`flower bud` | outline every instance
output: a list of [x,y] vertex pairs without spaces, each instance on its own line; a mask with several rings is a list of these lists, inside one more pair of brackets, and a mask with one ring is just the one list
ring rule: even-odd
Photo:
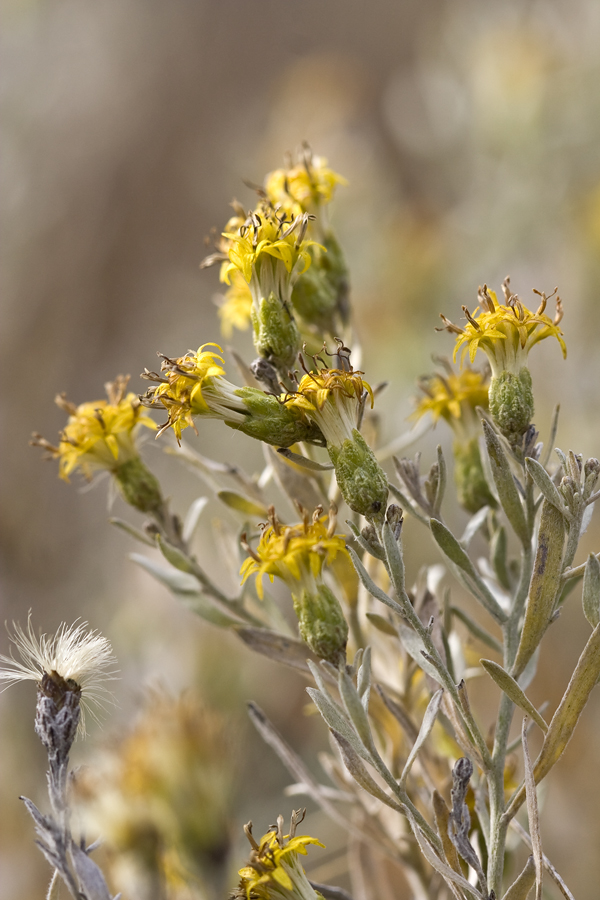
[[148,469],[138,455],[114,470],[115,480],[123,497],[126,502],[141,512],[146,514],[159,512],[163,505],[163,500],[160,489],[159,483],[153,474]]
[[527,430],[534,413],[534,402],[532,388],[532,380],[528,368],[524,367],[517,374],[507,371],[502,371],[499,375],[492,377],[489,392],[489,407],[495,422],[512,447],[517,447],[521,445],[523,436]]
[[469,442],[465,443],[454,442],[453,448],[455,465],[454,475],[459,502],[466,511],[473,514],[486,505],[496,507],[496,502],[489,489],[483,469],[478,441],[477,437],[473,437]]
[[320,582],[316,591],[302,590],[301,594],[293,594],[294,609],[298,619],[300,634],[309,647],[318,657],[332,663],[336,668],[346,663],[346,647],[348,636],[348,626],[339,602],[328,586]]
[[334,465],[337,482],[346,503],[352,510],[370,519],[380,519],[385,511],[389,490],[387,479],[374,454],[358,430],[354,429],[351,440],[345,440],[340,448],[332,445],[328,446],[329,455]]
[[272,292],[268,296],[260,299],[257,310],[254,306],[251,315],[254,332],[254,344],[258,353],[269,360],[281,373],[285,373],[294,366],[301,347],[301,340],[299,331],[290,307]]

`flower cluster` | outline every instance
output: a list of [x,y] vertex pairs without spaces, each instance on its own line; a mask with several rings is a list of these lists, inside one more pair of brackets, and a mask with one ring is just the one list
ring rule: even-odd
[[[267,175],[257,206],[247,213],[235,203],[235,216],[230,219],[217,244],[217,253],[207,258],[205,265],[222,260],[220,280],[229,286],[219,310],[223,332],[228,337],[233,328],[246,329],[252,319],[256,347],[260,355],[282,363],[283,368],[293,365],[295,354],[286,358],[278,355],[283,333],[289,339],[295,337],[294,326],[288,321],[291,314],[304,335],[325,333],[332,336],[342,330],[348,319],[348,276],[343,254],[329,223],[328,208],[337,185],[346,183],[342,177],[328,168],[324,159],[314,156],[308,147],[304,145],[296,161]],[[287,320],[273,297],[288,315]],[[299,346],[296,340],[294,346],[296,353]]]

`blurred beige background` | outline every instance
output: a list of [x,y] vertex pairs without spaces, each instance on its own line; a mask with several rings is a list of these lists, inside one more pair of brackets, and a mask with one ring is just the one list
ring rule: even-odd
[[[593,0],[530,2],[379,0],[106,0],[92,4],[66,0],[3,0],[2,269],[2,620],[25,620],[29,609],[44,631],[82,615],[111,638],[121,667],[117,707],[104,729],[121,729],[136,711],[145,684],[161,682],[176,691],[193,684],[244,722],[243,700],[257,699],[311,760],[324,741],[323,729],[303,717],[303,683],[289,675],[281,682],[270,665],[194,619],[126,558],[134,546],[106,524],[106,486],[84,493],[64,484],[26,443],[33,429],[53,440],[65,417],[52,403],[59,390],[77,403],[102,396],[102,384],[119,372],[132,373],[134,391],[144,387],[137,373],[156,364],[155,350],[174,355],[220,337],[213,297],[218,288],[216,271],[199,272],[206,234],[225,223],[231,198],[252,202],[242,179],[258,181],[304,139],[350,182],[338,195],[333,218],[352,266],[354,310],[369,380],[392,382],[379,407],[386,440],[405,429],[415,377],[431,368],[430,354],[451,352],[451,338],[433,333],[441,310],[456,320],[463,302],[474,307],[478,283],[497,287],[507,272],[526,303],[532,287],[561,290],[569,360],[563,364],[557,345],[542,344],[532,361],[539,427],[544,438],[554,402],[563,405],[559,446],[600,457],[600,318],[598,314],[600,279],[600,6]],[[17,796],[23,792],[42,802],[44,757],[32,731],[33,687],[21,684],[0,697],[0,899],[43,897],[48,868],[32,843],[32,828]],[[545,795],[544,846],[578,898],[593,897],[600,878],[599,774],[600,700],[596,694]],[[288,776],[248,727],[236,818],[237,834],[250,815],[264,826],[291,803],[280,795]],[[549,638],[533,700],[557,703],[587,633],[577,591]],[[201,452],[259,469],[261,453],[210,422],[193,443]],[[150,440],[144,454],[182,510],[204,490],[202,484],[168,460]],[[406,550],[412,576],[431,554],[408,525]],[[208,509],[200,552],[214,577],[219,577]],[[600,547],[598,513],[580,553]],[[82,762],[101,735],[95,730],[75,761]],[[237,335],[233,343],[249,357],[249,336]],[[342,839],[331,833],[331,874],[335,880],[335,842]]]

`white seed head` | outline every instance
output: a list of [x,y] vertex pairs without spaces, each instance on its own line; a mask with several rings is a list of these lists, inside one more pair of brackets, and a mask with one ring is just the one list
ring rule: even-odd
[[0,681],[7,682],[7,686],[19,681],[30,680],[40,684],[44,675],[57,675],[67,683],[73,682],[81,691],[82,704],[95,719],[94,707],[103,706],[111,696],[104,683],[116,677],[115,668],[116,661],[112,653],[110,642],[97,631],[89,630],[88,622],[68,626],[64,622],[54,635],[36,635],[29,617],[26,631],[19,624],[13,624],[14,633],[8,635],[19,652],[20,660],[10,656],[0,655]]

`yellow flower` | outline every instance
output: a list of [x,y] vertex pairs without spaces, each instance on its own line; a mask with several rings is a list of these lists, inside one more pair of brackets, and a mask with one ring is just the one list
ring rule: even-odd
[[[251,322],[252,294],[242,274],[238,269],[229,273],[230,285],[224,296],[223,301],[219,306],[218,313],[221,323],[221,329],[224,337],[230,338],[234,328],[240,330],[247,330]],[[228,263],[225,263],[222,268],[226,268]]]
[[155,430],[157,425],[145,414],[139,400],[133,393],[125,394],[129,376],[118,376],[115,382],[106,385],[108,399],[89,402],[76,406],[65,399],[63,394],[56,398],[56,404],[69,413],[67,425],[61,434],[59,446],[55,447],[36,434],[31,444],[43,447],[55,458],[59,459],[59,476],[67,481],[74,470],[80,468],[87,479],[96,471],[102,469],[114,472],[124,464],[138,456],[133,434],[139,425]]
[[224,267],[223,278],[229,284],[232,271],[239,270],[251,288],[255,302],[273,293],[285,301],[289,301],[293,281],[310,266],[312,260],[308,249],[316,243],[305,238],[309,220],[308,214],[302,213],[290,218],[285,211],[279,213],[268,203],[262,202],[237,231],[223,233],[223,237],[228,241],[229,264]]
[[298,859],[298,855],[307,855],[307,846],[312,844],[325,847],[320,841],[307,835],[295,835],[295,829],[304,817],[305,811],[293,813],[289,834],[283,835],[283,818],[279,815],[277,827],[267,832],[257,844],[252,835],[252,822],[245,826],[245,832],[253,847],[248,865],[239,870],[240,884],[234,897],[245,897],[249,900],[272,900],[276,898],[289,898],[289,900],[311,900],[320,897],[311,887],[304,871]]
[[144,378],[161,382],[157,387],[149,389],[143,399],[144,403],[152,408],[165,407],[168,412],[168,420],[158,431],[158,436],[169,427],[172,427],[179,442],[182,430],[188,426],[195,427],[192,416],[197,415],[221,417],[217,409],[224,405],[225,398],[230,396],[234,409],[229,411],[232,419],[243,420],[243,413],[235,411],[235,407],[242,407],[241,401],[233,395],[234,386],[222,377],[225,373],[223,358],[216,351],[223,352],[217,344],[208,343],[202,345],[195,353],[190,351],[185,356],[173,359],[164,356],[160,372],[166,372],[166,376],[145,371]]
[[494,377],[504,371],[516,374],[526,366],[529,351],[538,342],[548,337],[556,336],[565,358],[567,351],[559,325],[563,315],[560,297],[556,301],[557,310],[554,321],[544,313],[548,297],[542,293],[540,306],[535,313],[525,307],[516,294],[511,294],[508,277],[502,285],[506,304],[500,304],[495,293],[484,286],[479,292],[480,304],[472,314],[463,306],[467,321],[465,328],[458,327],[442,316],[446,329],[457,335],[454,360],[462,346],[461,364],[468,352],[470,362],[474,361],[477,350],[481,348],[488,356]]
[[347,185],[347,180],[327,167],[327,159],[313,155],[305,144],[295,165],[273,171],[265,177],[265,190],[270,201],[274,204],[289,205],[291,200],[296,205],[295,209],[301,212],[313,211],[315,207],[331,202],[337,185]]
[[298,385],[296,392],[282,397],[286,405],[302,410],[321,430],[329,444],[340,447],[345,440],[351,440],[358,425],[364,399],[368,394],[373,408],[374,400],[372,388],[362,377],[362,372],[350,369],[317,369],[305,374]]
[[286,582],[295,595],[306,589],[313,594],[317,592],[317,581],[325,564],[329,565],[339,553],[347,555],[345,544],[345,535],[335,534],[336,521],[334,514],[324,515],[321,507],[316,508],[311,519],[305,511],[303,522],[293,526],[285,526],[278,519],[271,506],[269,524],[264,528],[257,550],[253,551],[246,545],[251,554],[241,566],[242,585],[252,574],[256,574],[256,584],[258,595],[262,599],[264,595],[262,581],[263,576],[267,573],[272,583],[275,575]]
[[429,413],[434,422],[442,418],[450,425],[458,440],[467,440],[479,429],[475,411],[477,407],[487,408],[488,404],[489,378],[488,373],[476,371],[467,366],[457,373],[446,363],[446,371],[424,376],[418,383],[425,396],[418,401],[417,407],[411,418],[417,419]]

